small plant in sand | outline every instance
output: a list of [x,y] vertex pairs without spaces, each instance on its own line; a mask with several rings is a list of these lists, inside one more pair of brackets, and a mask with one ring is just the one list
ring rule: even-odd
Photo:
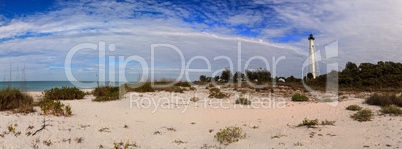
[[302,101],[308,101],[309,100],[308,97],[304,96],[306,95],[301,95],[297,93],[292,96],[292,101],[297,101],[295,102]]
[[301,126],[306,126],[307,128],[311,128],[317,126],[315,125],[319,125],[318,119],[310,120],[306,118],[301,122],[303,123],[298,124],[299,128]]
[[57,116],[70,116],[72,114],[71,109],[71,108],[69,105],[65,106],[64,104],[59,101],[47,100],[41,100],[39,103],[39,107],[41,108],[45,115],[46,114],[51,114]]
[[12,125],[11,123],[10,126],[8,126],[7,130],[10,132],[15,133],[15,129]]
[[380,112],[385,113],[383,114],[397,115],[395,116],[402,115],[402,109],[394,105],[391,105],[387,106],[382,106],[380,110]]
[[57,87],[49,90],[45,90],[44,93],[44,99],[49,100],[65,100],[82,99],[85,95],[85,93],[84,92],[79,90],[78,88],[74,87],[67,87],[57,88]]
[[52,144],[51,140],[46,140],[42,142],[44,143],[42,144],[45,144],[47,146],[53,145]]
[[335,121],[331,121],[325,120],[326,121],[322,121],[321,125],[334,125],[335,123]]
[[251,104],[251,101],[246,98],[240,98],[236,100],[235,103],[236,104],[249,105]]
[[188,143],[185,141],[179,140],[175,140],[171,143],[177,143],[178,145]]
[[357,105],[351,105],[347,107],[346,106],[346,110],[354,111],[358,111],[362,109],[363,108]]
[[213,87],[213,88],[210,89],[210,93],[208,97],[211,98],[216,98],[220,99],[229,97],[228,95],[221,92],[220,93],[220,89],[218,88]]
[[21,133],[19,130],[18,132],[14,134],[16,136],[14,137],[18,137]]
[[238,142],[240,138],[241,139],[244,139],[246,137],[246,133],[243,133],[243,132],[242,128],[238,127],[234,127],[233,126],[229,127],[226,127],[224,130],[220,129],[220,131],[216,133],[217,134],[213,137],[215,138],[221,143],[225,143],[230,144],[228,143]]
[[299,127],[304,126],[306,126],[308,128],[313,128],[317,125],[334,125],[335,123],[335,121],[330,121],[326,120],[321,122],[320,124],[318,119],[310,120],[306,118],[301,122],[303,123],[298,124]]
[[130,140],[127,140],[126,143],[125,143],[121,141],[118,143],[114,143],[114,147],[112,148],[117,149],[126,149],[138,147],[136,143],[135,142],[131,143],[130,144]]
[[199,101],[199,98],[197,97],[193,97],[189,99],[191,100],[189,101],[195,102]]
[[370,120],[374,117],[371,109],[363,109],[352,115],[351,114],[351,118],[355,120],[360,122],[367,121],[372,121]]
[[92,101],[107,101],[118,100],[119,98],[119,87],[113,86],[100,86],[94,89],[93,95],[97,97]]

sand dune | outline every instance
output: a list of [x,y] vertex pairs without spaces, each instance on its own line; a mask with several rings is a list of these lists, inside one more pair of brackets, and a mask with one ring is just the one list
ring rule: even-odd
[[[73,115],[69,117],[43,116],[40,111],[26,115],[0,112],[0,130],[5,136],[0,138],[0,148],[31,148],[35,146],[42,148],[113,148],[113,144],[121,141],[125,143],[129,139],[131,143],[135,143],[142,148],[200,148],[206,146],[210,147],[243,148],[368,148],[402,148],[402,117],[380,116],[376,112],[374,120],[367,122],[359,122],[352,120],[349,116],[355,112],[345,110],[346,105],[357,104],[363,107],[378,111],[379,107],[362,104],[364,99],[350,98],[346,101],[341,102],[335,107],[326,103],[316,102],[309,102],[299,103],[290,101],[290,97],[280,97],[277,101],[283,101],[285,108],[250,108],[250,106],[240,107],[234,104],[235,97],[231,96],[228,103],[221,104],[228,109],[218,108],[206,98],[195,103],[186,100],[196,95],[201,99],[208,96],[207,90],[198,88],[198,91],[189,91],[173,94],[165,92],[144,93],[140,96],[158,99],[170,97],[182,98],[182,100],[162,102],[157,109],[143,100],[142,107],[150,106],[150,108],[138,108],[135,103],[130,109],[129,93],[126,94],[126,98],[121,100],[108,102],[92,102],[93,96],[87,96],[82,100],[61,101],[72,106]],[[246,138],[226,146],[218,142],[214,137],[218,130],[230,126],[239,126],[247,133]],[[336,121],[335,126],[320,126],[316,128],[296,127],[304,118]],[[44,118],[49,126],[35,135],[27,136],[27,132],[34,132],[42,127]],[[17,132],[21,131],[21,135],[17,136],[11,133],[4,134],[11,123]],[[47,147],[43,141],[50,141],[51,145]],[[267,101],[262,104],[268,106],[272,101]],[[264,96],[259,93],[255,96]],[[82,142],[77,143],[80,137]],[[29,126],[34,126],[30,130]]]

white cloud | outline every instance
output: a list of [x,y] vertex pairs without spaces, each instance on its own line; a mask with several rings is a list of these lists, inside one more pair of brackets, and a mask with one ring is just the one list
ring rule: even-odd
[[[399,49],[402,45],[399,38],[402,33],[401,2],[388,0],[380,2],[376,1],[315,1],[281,2],[274,0],[264,1],[260,0],[254,2],[263,10],[255,10],[254,5],[244,5],[240,2],[235,1],[231,3],[209,1],[201,2],[199,8],[182,6],[168,2],[159,3],[153,2],[95,2],[89,1],[85,2],[69,3],[61,1],[58,5],[59,9],[45,13],[33,14],[26,17],[8,20],[0,16],[0,39],[18,38],[0,42],[0,58],[0,68],[7,68],[9,62],[22,66],[25,61],[33,80],[49,78],[33,74],[40,73],[46,76],[46,72],[50,72],[49,76],[56,80],[65,80],[64,70],[47,69],[64,66],[64,59],[69,49],[80,43],[97,43],[104,40],[108,44],[116,44],[116,51],[108,52],[108,56],[125,56],[138,55],[143,57],[150,65],[150,45],[156,43],[163,43],[175,45],[181,49],[187,62],[190,58],[197,55],[204,56],[212,63],[213,70],[227,67],[228,63],[222,60],[214,61],[214,57],[221,55],[229,56],[237,69],[237,42],[242,42],[243,57],[242,61],[243,67],[248,58],[256,55],[266,57],[272,66],[272,57],[286,56],[286,60],[279,62],[278,74],[287,76],[292,75],[300,77],[301,63],[306,59],[308,40],[304,38],[300,41],[293,41],[286,43],[275,43],[269,42],[271,38],[295,34],[294,30],[304,32],[311,32],[315,35],[317,47],[321,50],[326,45],[334,41],[339,40],[339,54],[340,67],[348,61],[357,62],[372,62],[389,60],[401,62],[402,53]],[[97,53],[89,50],[83,50],[76,54],[73,66],[82,69],[82,73],[75,72],[77,76],[84,80],[93,78],[94,69],[97,65]],[[173,50],[159,50],[156,56],[158,63],[165,66],[158,66],[159,74],[179,69],[179,57]],[[239,25],[247,26],[251,30],[259,33],[255,39],[237,35],[238,30],[234,28]],[[30,33],[38,34],[45,33],[52,34],[47,36],[22,38],[17,37]],[[206,68],[203,62],[194,62],[193,67]],[[256,67],[262,66],[260,61],[256,60],[251,66]],[[185,21],[192,18],[194,21]],[[129,73],[137,73],[136,70]],[[264,8],[270,11],[265,12]]]

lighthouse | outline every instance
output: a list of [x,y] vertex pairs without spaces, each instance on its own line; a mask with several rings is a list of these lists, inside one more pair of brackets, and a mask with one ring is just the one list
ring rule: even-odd
[[311,66],[310,69],[311,74],[312,72],[313,78],[316,78],[317,69],[318,65],[316,67],[316,61],[315,50],[314,41],[315,39],[312,34],[310,34],[308,39],[309,41],[309,57]]

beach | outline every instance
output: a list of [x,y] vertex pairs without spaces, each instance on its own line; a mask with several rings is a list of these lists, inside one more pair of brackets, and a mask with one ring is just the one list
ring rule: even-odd
[[[93,102],[94,95],[86,95],[84,99],[78,100],[67,100],[61,102],[72,107],[73,114],[69,117],[59,117],[51,115],[43,115],[38,106],[34,108],[38,111],[26,115],[13,113],[6,111],[0,112],[0,132],[7,132],[7,127],[13,125],[15,132],[22,132],[17,136],[11,132],[0,138],[0,148],[30,148],[34,147],[45,148],[113,148],[114,143],[128,142],[142,148],[272,148],[402,148],[402,117],[396,116],[380,115],[378,111],[381,107],[363,104],[364,100],[353,95],[346,95],[345,99],[335,106],[322,102],[292,102],[291,97],[281,96],[275,99],[276,103],[272,105],[273,100],[263,102],[259,108],[255,105],[241,106],[234,104],[236,92],[231,89],[222,89],[225,93],[233,94],[224,102],[218,102],[226,99],[211,99],[207,98],[209,91],[199,86],[196,91],[187,91],[183,93],[157,92],[141,93],[127,92],[124,99],[106,102]],[[219,130],[231,126],[238,126],[246,133],[246,137],[237,142],[228,144],[222,144],[213,137]],[[368,108],[374,111],[375,118],[367,122],[359,122],[349,118],[354,111],[345,110],[346,106],[356,104],[364,108]],[[312,119],[336,121],[334,125],[319,125],[315,128],[297,127],[305,118]],[[44,124],[44,119],[46,127],[34,135],[25,135],[29,132],[33,133],[41,128]],[[188,100],[195,95],[202,100],[194,102]],[[28,92],[35,97],[40,98],[40,92]],[[149,105],[148,99],[152,99],[161,103]],[[251,93],[250,96],[267,96],[261,93]]]

